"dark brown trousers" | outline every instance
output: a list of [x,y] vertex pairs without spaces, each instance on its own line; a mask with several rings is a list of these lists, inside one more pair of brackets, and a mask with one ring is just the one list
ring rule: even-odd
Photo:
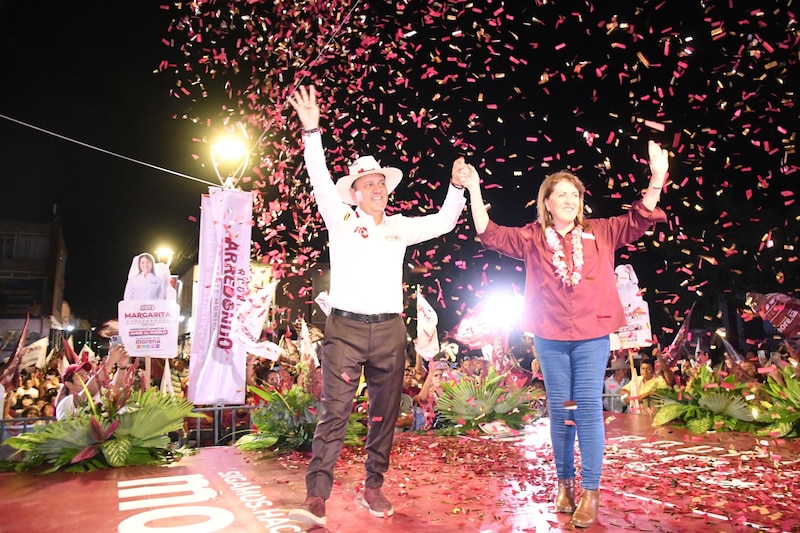
[[361,374],[363,367],[369,398],[368,422],[369,426],[366,442],[366,487],[382,487],[384,473],[388,470],[389,460],[400,403],[404,373],[407,333],[402,318],[398,317],[379,323],[365,323],[331,314],[327,319],[323,344],[322,368],[323,390],[321,418],[316,428],[312,446],[312,458],[308,466],[306,475],[307,495],[328,498],[332,490],[334,465],[340,455]]

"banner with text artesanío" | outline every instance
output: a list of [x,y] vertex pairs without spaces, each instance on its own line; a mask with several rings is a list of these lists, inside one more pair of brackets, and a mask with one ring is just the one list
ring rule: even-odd
[[252,218],[252,194],[247,192],[209,187],[209,194],[202,196],[199,253],[199,272],[197,292],[197,309],[189,370],[188,400],[196,404],[213,405],[245,403],[246,348],[232,336],[232,326],[238,307],[248,294],[248,289]]

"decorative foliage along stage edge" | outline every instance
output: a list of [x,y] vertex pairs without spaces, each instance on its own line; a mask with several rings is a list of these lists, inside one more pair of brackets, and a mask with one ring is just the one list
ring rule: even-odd
[[452,382],[442,382],[443,393],[437,400],[436,411],[443,423],[443,430],[436,430],[441,434],[464,434],[479,431],[479,424],[502,420],[510,429],[517,430],[521,429],[527,424],[541,415],[534,405],[545,396],[543,390],[528,386],[520,387],[516,385],[507,373],[497,375],[494,367],[490,367],[487,377],[482,379],[474,378],[467,378]]
[[[277,453],[283,453],[295,450],[310,450],[315,429],[319,419],[320,403],[318,399],[299,385],[295,384],[284,393],[274,389],[266,389],[250,386],[249,390],[266,402],[265,406],[252,412],[252,421],[258,430],[237,440],[236,446],[245,451],[261,451]],[[354,411],[351,415],[345,441],[345,445],[361,445],[366,434],[366,413]],[[364,397],[356,400],[364,401]]]
[[[454,383],[442,383],[443,392],[437,403],[437,410],[442,426],[434,432],[443,435],[455,435],[479,432],[479,424],[500,420],[513,430],[519,430],[527,423],[541,415],[533,405],[545,395],[540,389],[516,386],[507,373],[498,375],[492,367],[486,378],[466,377]],[[241,438],[235,444],[244,451],[268,451],[276,453],[310,449],[320,410],[319,400],[299,385],[295,385],[283,394],[278,390],[252,387],[248,389],[266,402],[265,406],[253,412],[253,422],[258,430]],[[351,415],[344,445],[357,446],[362,444],[367,431],[366,414],[356,409]],[[367,398],[356,398],[356,405],[364,402]]]
[[681,423],[694,433],[701,434],[711,431],[738,431],[773,437],[800,437],[800,383],[797,379],[794,367],[787,365],[781,370],[772,372],[764,383],[737,381],[734,374],[726,375],[712,371],[704,364],[686,386],[676,386],[672,389],[660,389],[659,396],[664,402],[654,416],[653,425],[662,425],[672,422]]
[[36,431],[9,438],[4,442],[22,452],[22,459],[4,464],[4,469],[22,471],[50,465],[43,473],[48,473],[63,470],[71,472],[93,471],[101,468],[170,463],[179,452],[170,449],[168,433],[182,429],[185,418],[195,416],[192,412],[194,405],[182,398],[170,395],[152,388],[144,392],[134,391],[112,398],[108,391],[104,389],[102,406],[92,403],[74,416],[47,425]]

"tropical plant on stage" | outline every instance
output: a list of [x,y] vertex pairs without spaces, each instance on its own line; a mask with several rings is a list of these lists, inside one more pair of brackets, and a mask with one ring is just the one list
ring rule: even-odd
[[800,437],[800,383],[797,372],[793,366],[787,364],[776,377],[770,376],[761,387],[764,397],[760,403],[764,411],[758,419],[767,425],[758,433],[775,437]]
[[[267,405],[252,412],[252,420],[257,429],[256,432],[246,435],[237,440],[236,446],[245,451],[267,451],[282,453],[295,450],[306,451],[310,449],[319,416],[320,404],[319,400],[299,385],[295,384],[285,394],[275,389],[267,389],[250,386],[249,390],[261,398]],[[360,412],[351,413],[345,445],[357,445],[363,443],[363,437],[366,433],[365,414]]]
[[440,434],[460,434],[479,429],[479,424],[486,422],[503,421],[510,429],[521,429],[525,424],[541,415],[537,408],[537,401],[544,397],[544,391],[530,386],[516,386],[508,373],[498,374],[494,367],[490,367],[486,378],[474,377],[466,377],[454,382],[441,382],[443,391],[436,402],[436,411],[443,428],[435,431]]
[[265,406],[252,412],[251,418],[258,431],[244,436],[237,440],[236,444],[240,449],[251,451],[272,449],[279,452],[309,449],[319,417],[319,400],[298,385],[293,385],[284,395],[276,389],[266,389],[250,386],[249,390],[266,402]]
[[98,405],[90,400],[88,405],[70,417],[49,424],[36,431],[8,438],[5,443],[17,449],[21,456],[21,460],[6,465],[19,471],[50,465],[45,474],[61,469],[72,472],[90,471],[102,468],[164,463],[171,462],[177,452],[170,449],[170,439],[168,433],[182,429],[185,418],[194,416],[192,410],[194,406],[185,399],[152,388],[144,392],[130,390],[130,383],[118,391],[102,390],[103,402]]
[[660,390],[657,396],[664,402],[654,416],[653,425],[661,425],[671,422],[682,422],[691,432],[700,434],[710,431],[738,431],[753,432],[759,427],[755,420],[756,404],[754,403],[753,384],[737,382],[733,374],[724,377],[710,369],[705,365],[701,365],[697,373],[686,386]]

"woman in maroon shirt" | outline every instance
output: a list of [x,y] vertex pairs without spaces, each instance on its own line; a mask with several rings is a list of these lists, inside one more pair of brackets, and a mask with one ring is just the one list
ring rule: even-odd
[[[608,335],[626,323],[616,286],[614,270],[615,250],[638,239],[656,222],[667,220],[665,214],[656,206],[667,175],[668,153],[651,140],[648,147],[651,178],[648,188],[625,215],[604,219],[584,220],[584,185],[573,173],[562,171],[547,176],[538,191],[538,220],[521,227],[503,227],[490,220],[482,198],[479,175],[472,165],[465,165],[465,186],[469,190],[472,216],[478,234],[484,247],[525,262],[526,274],[524,309],[521,322],[523,330],[534,335],[536,352],[544,378],[550,413],[550,430],[558,479],[555,503],[558,513],[573,513],[571,524],[578,527],[588,527],[595,523],[599,504],[599,489],[604,449],[604,431],[602,409],[602,396],[604,373],[610,350]],[[575,505],[574,445],[576,433],[581,453],[581,500]]]

